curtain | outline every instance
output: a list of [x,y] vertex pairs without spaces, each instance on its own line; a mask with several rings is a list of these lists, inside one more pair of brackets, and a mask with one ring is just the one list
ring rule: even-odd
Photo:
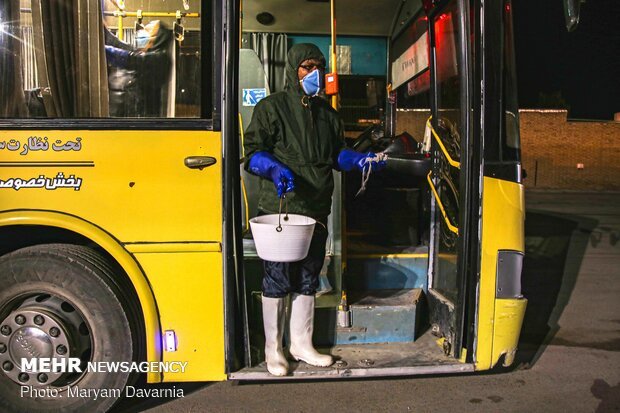
[[0,3],[0,20],[3,28],[0,33],[0,117],[25,117],[27,113],[24,96],[24,91],[22,75],[20,34],[20,4],[19,0],[2,0]]
[[271,93],[284,90],[286,76],[285,72],[287,49],[287,35],[279,33],[250,33],[250,46],[257,54],[260,58],[267,76]]
[[173,38],[168,47],[168,54],[171,58],[171,68],[167,88],[165,88],[165,97],[164,101],[166,106],[166,110],[165,112],[167,117],[172,118],[176,117],[176,103],[177,69],[177,58],[179,51],[178,41]]
[[37,55],[37,69],[45,107],[48,117],[103,117],[109,114],[107,79],[107,72],[104,51],[104,36],[100,0],[32,0],[33,24],[36,50],[40,51]]
[[77,68],[76,72],[77,84],[77,92],[76,96],[78,117],[109,117],[108,81],[107,66],[104,45],[104,30],[101,12],[101,0],[77,0],[76,23],[74,34],[77,40],[77,49],[73,51],[76,57]]
[[36,68],[36,53],[34,45],[34,37],[32,25],[22,27],[22,55],[23,69],[22,67],[24,86],[23,84],[25,90],[31,90],[37,88],[39,85]]

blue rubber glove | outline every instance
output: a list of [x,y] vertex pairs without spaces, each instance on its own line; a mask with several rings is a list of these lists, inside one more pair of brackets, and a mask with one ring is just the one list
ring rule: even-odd
[[116,67],[125,68],[128,66],[128,62],[131,52],[123,49],[108,45],[105,45],[105,50],[107,61],[109,64]]
[[295,189],[294,176],[291,170],[286,166],[277,160],[271,153],[260,151],[253,154],[249,162],[249,170],[254,174],[272,181],[280,198],[286,193],[291,192]]
[[373,158],[377,155],[374,152],[360,153],[350,149],[344,149],[339,153],[338,160],[338,166],[341,171],[350,171],[355,168],[363,172],[366,165],[370,163],[373,171],[378,171],[384,168],[387,164],[386,160],[380,161],[366,161],[367,158]]

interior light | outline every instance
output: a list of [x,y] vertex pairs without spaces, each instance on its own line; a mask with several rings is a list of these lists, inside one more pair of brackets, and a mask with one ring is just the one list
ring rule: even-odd
[[268,25],[266,26],[273,24],[275,20],[275,18],[271,13],[267,12],[260,12],[256,17],[257,21],[263,25]]

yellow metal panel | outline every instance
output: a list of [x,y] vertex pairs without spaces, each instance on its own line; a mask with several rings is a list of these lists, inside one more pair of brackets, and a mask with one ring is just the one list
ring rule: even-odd
[[500,358],[502,354],[506,355],[504,361],[504,366],[508,366],[513,363],[517,348],[518,340],[527,304],[527,300],[522,298],[520,299],[497,299],[495,305],[495,320],[493,340],[492,360],[494,364]]
[[[107,249],[123,266],[136,286],[145,313],[149,360],[159,360],[161,349],[161,337],[155,308],[159,309],[162,320],[174,320],[175,326],[181,313],[172,304],[171,292],[179,292],[176,307],[189,306],[197,314],[204,310],[206,277],[217,276],[216,284],[209,283],[208,306],[218,306],[217,316],[211,310],[210,317],[223,317],[222,280],[221,246],[222,238],[222,156],[221,133],[205,131],[142,131],[2,130],[0,134],[0,210],[13,211],[9,223],[35,223],[47,226],[46,219],[34,219],[23,211],[44,209],[88,223],[100,233],[61,220],[48,224],[82,233]],[[209,356],[193,355],[190,375],[181,379],[188,380],[198,376],[217,378],[223,374],[223,327],[214,322],[209,329]],[[209,156],[217,159],[215,164],[202,170],[186,168],[184,159],[191,156]],[[149,251],[141,256],[146,282],[137,280],[143,275],[135,262],[118,244],[130,243],[136,251]],[[184,337],[194,337],[187,324],[182,324]],[[175,261],[154,257],[167,255],[160,252],[173,252]],[[156,305],[152,296],[146,298],[149,283],[154,287]],[[195,374],[206,362],[212,366],[202,374]],[[149,382],[159,381],[159,376],[148,375]],[[211,253],[187,252],[191,250],[215,251]],[[205,261],[204,256],[216,257]],[[193,323],[190,318],[182,323]],[[174,311],[169,316],[165,311]]]
[[[95,226],[78,218],[62,214],[45,211],[13,211],[0,213],[0,226],[15,225],[36,225],[63,228],[80,234],[93,241],[109,253],[121,266],[128,275],[135,289],[141,304],[145,325],[147,353],[147,361],[159,361],[161,357],[161,333],[159,327],[157,310],[151,289],[142,272],[133,258],[111,236]],[[160,373],[148,373],[147,378],[149,384],[161,381]]]
[[[66,187],[51,189],[43,187],[0,188],[0,209],[43,209],[59,211],[80,217],[99,226],[123,242],[221,241],[222,170],[220,133],[203,131],[9,131],[0,131],[0,142],[5,144],[0,152],[0,181],[6,182],[12,179],[27,181],[41,177],[54,179],[61,172],[65,178],[81,179],[79,190]],[[217,163],[202,170],[185,168],[184,159],[189,156],[210,156],[216,158]],[[31,137],[40,138],[41,145],[47,142],[47,149],[43,146],[36,150],[26,148]],[[19,144],[19,150],[8,150],[8,144],[12,141]]]
[[170,253],[164,254],[140,253],[135,255],[141,266],[149,276],[149,280],[156,297],[161,316],[162,331],[175,330],[178,342],[178,349],[174,352],[163,352],[163,360],[167,362],[176,361],[188,363],[185,373],[164,373],[163,381],[210,381],[225,380],[224,325],[222,253]]
[[[482,229],[482,247],[478,318],[477,344],[476,355],[476,370],[490,369],[497,361],[493,352],[494,345],[493,341],[496,310],[495,310],[497,255],[499,250],[507,250],[524,251],[523,225],[525,212],[523,186],[519,184],[492,178],[484,177],[483,182]],[[513,333],[518,337],[520,331],[516,329]]]

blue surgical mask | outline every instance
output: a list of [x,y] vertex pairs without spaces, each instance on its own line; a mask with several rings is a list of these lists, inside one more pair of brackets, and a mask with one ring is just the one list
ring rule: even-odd
[[136,40],[135,38],[136,46],[137,48],[142,49],[146,48],[149,42],[151,37],[149,33],[145,30],[141,30],[136,33]]
[[304,76],[300,81],[301,86],[305,93],[307,95],[312,97],[318,95],[323,87],[323,77],[321,71],[316,69]]

